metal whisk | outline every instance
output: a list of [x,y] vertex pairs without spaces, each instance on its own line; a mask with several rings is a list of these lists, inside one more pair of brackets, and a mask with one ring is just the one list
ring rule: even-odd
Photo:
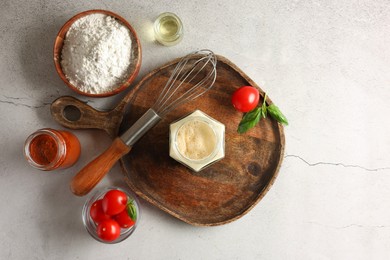
[[217,59],[213,52],[209,50],[202,50],[193,52],[182,58],[175,68],[166,84],[163,88],[155,104],[143,115],[123,134],[115,139],[111,146],[102,154],[96,158],[82,169],[73,179],[71,183],[71,189],[74,194],[81,196],[87,194],[105,175],[111,168],[121,157],[129,152],[134,144],[149,130],[160,121],[165,114],[179,106],[200,96],[209,90],[213,85],[216,79],[216,69]]
[[189,54],[182,58],[175,68],[159,96],[155,104],[131,127],[120,137],[126,145],[131,146],[151,128],[167,113],[173,109],[200,96],[209,90],[214,84],[216,77],[216,65],[217,61],[213,52],[209,50],[201,50]]
[[[162,91],[158,99],[152,108],[161,116],[165,114],[180,105],[196,98],[208,91],[214,84],[216,77],[216,65],[217,61],[214,53],[208,50],[201,50],[189,54],[183,58],[177,65]],[[178,90],[186,87],[182,85],[188,85],[189,87],[185,89],[184,93],[179,94]],[[200,75],[200,80],[198,75],[203,72],[207,75]],[[194,58],[199,56],[199,59]]]

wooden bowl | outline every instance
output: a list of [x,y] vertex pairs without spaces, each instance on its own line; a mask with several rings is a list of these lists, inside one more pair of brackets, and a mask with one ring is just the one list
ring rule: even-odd
[[[112,12],[104,10],[88,10],[90,11],[85,11],[74,16],[65,23],[59,31],[55,40],[54,47],[54,62],[56,70],[60,77],[70,89],[82,95],[92,97],[106,97],[114,95],[126,89],[134,80],[138,74],[140,69],[142,58],[141,47],[140,42],[135,31],[131,25],[122,17]],[[110,92],[101,93],[97,94],[83,92],[75,86],[69,82],[64,73],[61,66],[61,57],[62,49],[66,35],[69,29],[74,22],[82,17],[92,14],[97,14],[95,13],[99,13],[111,16],[118,20],[130,30],[130,35],[132,43],[131,49],[131,61],[129,69],[130,71],[129,75],[127,79],[122,85]]]

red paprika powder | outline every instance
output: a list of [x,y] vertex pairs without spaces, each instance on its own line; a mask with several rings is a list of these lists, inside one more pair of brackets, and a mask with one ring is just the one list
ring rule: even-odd
[[67,168],[76,163],[80,155],[80,143],[76,136],[69,132],[45,128],[38,130],[28,137],[25,143],[24,153],[27,160],[33,167],[42,170],[52,170],[60,168]]

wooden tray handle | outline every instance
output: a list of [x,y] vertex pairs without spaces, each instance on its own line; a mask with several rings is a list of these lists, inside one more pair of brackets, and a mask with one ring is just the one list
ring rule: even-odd
[[116,108],[113,110],[105,112],[97,110],[76,98],[69,96],[64,96],[57,99],[52,103],[50,108],[53,119],[63,126],[72,129],[99,129],[103,130],[109,134],[112,138],[116,137],[118,132],[118,128],[122,120],[123,115],[120,110]]
[[118,136],[114,140],[111,146],[104,152],[88,164],[79,172],[74,176],[71,182],[70,186],[71,190],[75,195],[79,196],[83,196],[90,192],[97,184],[109,171],[118,160],[124,155],[130,152],[131,148],[125,144],[123,142]]

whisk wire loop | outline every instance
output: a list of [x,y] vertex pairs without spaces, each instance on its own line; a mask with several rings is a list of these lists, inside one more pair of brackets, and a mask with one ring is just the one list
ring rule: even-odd
[[216,79],[216,64],[217,62],[216,57],[212,51],[208,50],[200,50],[189,54],[181,59],[176,66],[166,84],[163,88],[156,102],[152,108],[158,115],[163,116],[170,111],[180,105],[186,102],[194,99],[205,93],[207,91],[212,87]]

